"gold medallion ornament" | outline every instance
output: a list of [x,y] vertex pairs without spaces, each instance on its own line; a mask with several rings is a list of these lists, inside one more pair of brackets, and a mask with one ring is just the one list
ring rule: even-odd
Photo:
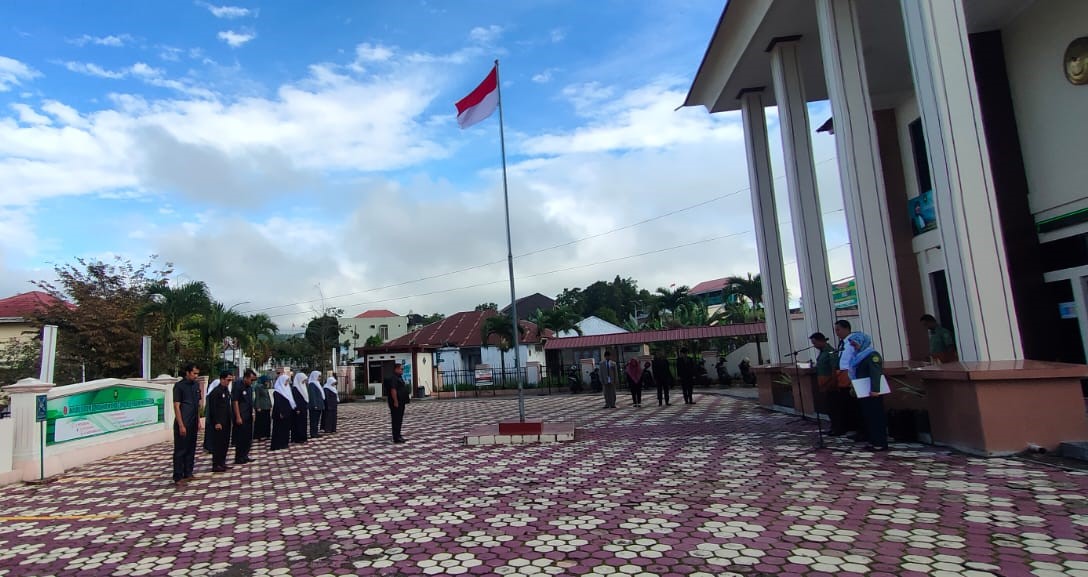
[[1088,84],[1088,36],[1078,38],[1070,43],[1065,52],[1063,63],[1066,77],[1069,82],[1075,85],[1083,85]]

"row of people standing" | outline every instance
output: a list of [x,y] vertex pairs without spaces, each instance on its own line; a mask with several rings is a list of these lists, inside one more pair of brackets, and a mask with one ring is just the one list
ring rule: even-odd
[[293,380],[289,374],[280,374],[274,383],[272,395],[270,420],[271,424],[271,441],[270,450],[286,449],[290,444],[306,443],[308,439],[320,437],[322,433],[330,434],[336,431],[338,400],[335,378],[330,376],[321,384],[321,371],[311,371],[308,376],[305,372],[295,373]]
[[854,332],[849,322],[845,320],[838,320],[833,329],[839,339],[838,348],[832,347],[825,335],[819,332],[810,335],[810,343],[819,352],[816,361],[816,371],[819,388],[827,396],[831,426],[830,436],[842,436],[854,430],[853,441],[867,443],[866,450],[879,452],[888,450],[887,426],[883,403],[883,362],[880,353],[874,349],[871,337],[863,332]]
[[[689,356],[687,348],[681,348],[677,361],[677,378],[673,375],[668,359],[659,351],[651,361],[641,361],[633,356],[624,367],[624,371],[632,398],[632,406],[641,408],[643,390],[656,390],[659,407],[670,405],[670,390],[679,380],[686,405],[695,403],[693,394],[695,379],[698,373],[697,361]],[[606,351],[601,366],[603,373],[601,379],[606,409],[616,407],[616,384],[619,378],[616,369],[616,364],[611,359],[611,352]]]

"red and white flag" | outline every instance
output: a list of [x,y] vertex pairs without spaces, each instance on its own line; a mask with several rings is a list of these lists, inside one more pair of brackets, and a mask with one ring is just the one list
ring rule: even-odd
[[497,71],[497,65],[474,90],[455,104],[458,112],[457,119],[460,128],[464,129],[474,125],[490,116],[497,108],[499,100],[498,94]]

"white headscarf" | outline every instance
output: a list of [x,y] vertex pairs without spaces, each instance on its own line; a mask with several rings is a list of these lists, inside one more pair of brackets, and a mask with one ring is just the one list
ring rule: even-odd
[[325,396],[324,390],[321,385],[320,380],[321,372],[315,370],[310,373],[308,382],[315,384],[320,392],[323,400]]
[[295,374],[293,385],[295,389],[297,389],[306,401],[309,402],[309,396],[307,388],[307,375],[301,372]]
[[277,379],[274,384],[273,390],[286,398],[293,410],[296,406],[293,396],[287,385],[288,379],[287,375],[280,375]]
[[324,388],[335,393],[336,391],[336,387],[337,379],[333,376],[329,376],[324,385]]
[[210,383],[206,391],[205,396],[209,396],[215,388],[221,384],[220,379],[216,379]]

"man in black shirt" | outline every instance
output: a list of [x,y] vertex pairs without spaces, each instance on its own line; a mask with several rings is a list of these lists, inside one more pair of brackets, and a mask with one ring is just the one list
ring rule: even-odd
[[687,347],[682,347],[677,358],[677,374],[679,378],[685,404],[694,404],[693,391],[696,368],[694,360],[690,356]]
[[405,410],[405,406],[409,401],[409,391],[407,386],[403,381],[403,365],[398,363],[394,367],[394,375],[386,378],[383,383],[383,393],[386,397],[391,416],[393,443],[403,443],[407,440],[401,435],[401,431]]
[[173,391],[174,426],[173,431],[174,448],[173,457],[173,479],[175,486],[179,488],[193,476],[195,455],[199,428],[199,415],[200,395],[199,386],[196,380],[199,375],[199,370],[194,363],[188,363],[183,368],[183,379],[174,384]]
[[232,418],[230,386],[233,380],[233,375],[225,370],[220,377],[220,386],[216,387],[207,397],[206,416],[208,424],[208,433],[212,438],[212,472],[227,472],[226,459],[229,443]]
[[232,409],[234,416],[233,441],[235,448],[235,464],[243,464],[250,462],[249,454],[253,439],[254,407],[252,385],[258,375],[251,369],[246,369],[241,384],[233,388],[231,396],[232,402]]

